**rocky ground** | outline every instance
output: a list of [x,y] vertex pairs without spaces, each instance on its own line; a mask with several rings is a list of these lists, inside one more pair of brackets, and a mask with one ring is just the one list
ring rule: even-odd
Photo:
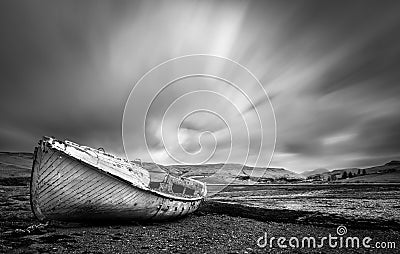
[[[339,249],[326,246],[322,248],[315,248],[283,249],[274,244],[272,248],[268,246],[262,248],[257,245],[257,240],[266,233],[270,237],[296,237],[301,238],[307,236],[320,237],[336,234],[337,223],[343,223],[347,225],[348,231],[347,235],[360,237],[369,236],[375,241],[393,241],[400,245],[400,232],[398,228],[384,227],[378,227],[372,224],[360,225],[346,221],[337,221],[333,223],[325,223],[321,218],[313,220],[311,216],[304,220],[306,214],[296,212],[273,210],[256,210],[242,206],[225,204],[211,201],[207,201],[198,212],[183,219],[161,223],[140,223],[136,222],[113,224],[85,224],[52,222],[48,224],[41,224],[34,218],[30,209],[29,198],[29,178],[14,178],[0,181],[0,217],[0,252],[9,253],[146,253],[262,253],[270,252],[275,253],[285,252],[290,253],[294,252],[301,253],[313,252],[320,253],[341,253],[345,252],[362,253],[369,251],[364,248]],[[392,249],[379,252],[395,253]]]
[[[185,218],[178,220],[161,223],[127,222],[100,224],[71,223],[51,222],[47,224],[42,224],[34,218],[30,208],[29,197],[29,155],[22,155],[26,157],[23,164],[16,166],[14,158],[9,157],[0,166],[0,253],[283,253],[341,253],[345,252],[354,253],[398,253],[400,246],[400,230],[399,225],[390,221],[360,220],[311,211],[249,207],[243,204],[226,202],[226,196],[221,200],[209,198],[197,212]],[[296,237],[301,240],[304,236],[314,237],[318,239],[329,235],[338,236],[336,230],[339,225],[347,226],[347,233],[343,236],[356,236],[361,239],[368,236],[372,238],[371,244],[378,242],[394,242],[396,249],[356,248],[330,248],[327,243],[321,248],[280,248],[275,241],[272,246],[258,246],[257,241],[261,236],[261,244],[266,232],[269,240],[273,237]]]

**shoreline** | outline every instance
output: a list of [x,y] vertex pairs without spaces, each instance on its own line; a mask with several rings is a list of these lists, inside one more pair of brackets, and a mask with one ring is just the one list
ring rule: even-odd
[[236,203],[232,204],[228,202],[220,201],[207,201],[200,207],[198,212],[203,213],[217,214],[252,219],[263,222],[290,223],[304,225],[311,225],[329,227],[336,227],[340,225],[344,225],[350,228],[359,229],[388,229],[398,231],[400,231],[400,222],[393,220],[365,219],[356,219],[352,217],[347,218],[338,214],[331,214],[319,212],[303,211],[284,209],[271,209],[244,205]]
[[[297,217],[289,213],[285,214],[280,211],[268,211],[264,216],[276,215],[277,221],[270,221],[274,217],[262,218],[248,218],[250,214],[244,209],[239,211],[237,205],[232,206],[213,202],[205,202],[203,206],[196,212],[184,218],[162,222],[128,222],[80,223],[51,222],[47,225],[39,224],[29,210],[25,210],[25,217],[20,215],[14,217],[14,222],[7,220],[12,229],[1,233],[0,252],[15,253],[40,253],[44,252],[53,253],[245,253],[293,253],[307,253],[311,252],[324,253],[344,253],[347,249],[325,247],[315,249],[311,248],[282,249],[275,245],[271,247],[261,247],[257,245],[257,240],[262,236],[275,237],[313,237],[317,239],[330,235],[336,235],[337,226],[343,224],[319,225],[311,224],[305,221],[290,222],[290,218]],[[347,224],[348,236],[371,237],[376,241],[385,241],[389,240],[400,244],[400,231],[387,228],[362,228]],[[393,253],[393,249],[378,251],[382,253]],[[369,252],[364,249],[357,249],[357,253]],[[3,219],[1,223],[3,227],[5,223]],[[241,212],[241,217],[236,213]],[[355,248],[348,251],[354,252]]]
[[[329,253],[343,253],[344,249],[334,249],[327,247],[319,249],[290,249],[284,250],[276,246],[272,248],[259,248],[256,241],[266,233],[270,236],[278,237],[283,236],[287,237],[294,236],[299,238],[309,236],[322,237],[328,234],[336,235],[336,228],[341,225],[347,227],[350,235],[362,237],[371,236],[377,241],[383,241],[388,240],[396,242],[400,246],[400,226],[397,221],[365,220],[356,220],[337,215],[306,211],[300,211],[284,209],[270,209],[218,201],[207,198],[196,212],[181,219],[162,222],[132,222],[78,223],[52,222],[48,224],[40,224],[31,211],[29,199],[29,177],[13,177],[9,178],[0,178],[0,253],[134,253],[267,253],[295,252],[300,253],[318,252]],[[393,253],[393,249],[380,251],[384,253]],[[369,251],[359,249],[361,253]]]

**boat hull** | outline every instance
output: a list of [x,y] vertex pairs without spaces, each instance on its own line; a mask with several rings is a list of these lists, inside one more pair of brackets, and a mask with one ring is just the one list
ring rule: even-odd
[[172,198],[135,186],[130,183],[70,156],[58,150],[41,145],[35,151],[31,182],[31,206],[36,217],[40,220],[59,220],[72,221],[95,220],[165,220],[184,216],[196,210],[203,199],[184,200]]

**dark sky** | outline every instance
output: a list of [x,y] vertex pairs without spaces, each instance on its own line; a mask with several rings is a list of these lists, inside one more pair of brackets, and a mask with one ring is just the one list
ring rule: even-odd
[[[189,54],[212,54],[232,59],[245,66],[257,77],[268,94],[275,112],[277,139],[272,165],[299,171],[322,167],[332,168],[375,165],[400,157],[400,1],[147,1],[0,1],[0,72],[1,92],[0,151],[31,151],[43,134],[95,147],[103,147],[108,151],[121,155],[124,151],[121,131],[125,104],[134,85],[151,68],[169,59]],[[130,155],[165,163],[174,163],[164,150],[174,153],[176,146],[162,143],[161,136],[178,137],[180,145],[194,154],[201,147],[203,151],[217,149],[210,162],[238,162],[238,156],[250,150],[248,165],[254,163],[254,154],[266,154],[264,160],[268,162],[273,132],[271,109],[257,86],[234,71],[227,71],[229,64],[217,61],[205,67],[193,60],[190,64],[172,65],[171,70],[158,73],[157,79],[151,80],[136,93],[131,116],[134,120],[129,127]],[[245,99],[226,88],[221,81],[198,78],[194,81],[184,81],[163,94],[150,110],[151,115],[144,119],[149,97],[175,74],[194,72],[198,70],[219,74],[225,71],[254,101],[255,106],[247,105]],[[164,134],[159,135],[160,121],[171,102],[191,89],[198,91],[206,88],[216,93],[192,94],[178,102],[165,120],[168,124],[180,120],[187,112],[181,109],[193,110],[204,107],[205,101],[232,126],[232,134],[237,136],[231,144],[223,123],[216,114],[204,112],[191,116],[177,133],[172,125],[166,125]],[[262,120],[268,124],[262,129],[258,127],[255,112],[259,112]],[[244,129],[243,118],[250,128],[248,140]],[[226,158],[226,150],[233,149],[233,157]],[[149,151],[141,140],[145,133]],[[267,137],[264,142],[258,141],[261,133]],[[269,148],[257,149],[260,142]],[[183,158],[181,151],[176,150],[177,156]],[[217,140],[218,146],[208,146]]]

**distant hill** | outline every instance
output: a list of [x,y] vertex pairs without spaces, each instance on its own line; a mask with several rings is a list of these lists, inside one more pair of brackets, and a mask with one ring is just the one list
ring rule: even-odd
[[396,171],[396,172],[389,173],[375,174],[370,174],[358,176],[341,180],[340,181],[340,182],[349,183],[400,183],[400,171]]
[[206,164],[202,165],[176,165],[166,166],[167,168],[171,168],[182,172],[182,176],[190,177],[209,183],[217,183],[221,184],[230,183],[241,184],[248,183],[248,184],[260,182],[289,181],[298,181],[304,179],[304,177],[291,171],[281,168],[273,168],[253,167],[245,166],[238,164]]
[[[193,165],[171,165],[165,166],[147,162],[143,162],[143,167],[147,169],[150,172],[153,179],[159,181],[163,180],[167,173],[177,176],[191,177],[208,183],[224,184],[231,183],[239,183],[237,184],[249,183],[283,181],[298,181],[303,179],[304,177],[293,172],[282,168],[266,168],[256,167],[256,168],[245,166],[238,164],[215,164]],[[1,176],[6,177],[29,177],[32,165],[33,155],[32,153],[20,153],[0,152],[0,168]]]
[[286,169],[282,168],[272,168],[256,167],[254,168],[245,166],[242,171],[246,175],[258,181],[279,180],[285,180],[289,181],[296,180],[301,180],[305,178],[303,176]]
[[[383,165],[370,167],[366,168],[350,168],[338,169],[327,172],[321,174],[313,175],[317,178],[325,181],[329,180],[339,182],[353,183],[357,182],[364,183],[368,182],[373,183],[398,182],[400,182],[400,161],[392,161]],[[348,176],[344,179],[342,179],[344,175]]]
[[280,181],[284,182],[291,181],[299,181],[304,179],[304,177],[291,171],[281,168],[272,168],[254,167],[244,166],[240,164],[223,164],[219,163],[215,164],[191,165],[172,165],[164,166],[151,163],[144,163],[143,166],[153,174],[160,177],[164,177],[163,170],[168,171],[172,174],[187,177],[189,177],[212,184],[225,184],[229,183],[242,184],[249,184],[263,182],[273,182]]
[[[238,164],[222,164],[186,165],[171,165],[165,166],[147,162],[143,162],[143,166],[149,171],[154,179],[162,181],[168,171],[172,175],[189,177],[209,183],[225,184],[229,183],[240,184],[275,183],[300,182],[311,176],[311,181],[330,181],[340,183],[368,182],[373,183],[400,182],[400,161],[394,160],[382,165],[365,168],[350,168],[338,169],[330,171],[326,169],[318,169],[307,171],[301,174],[298,174],[283,168],[277,168],[251,167]],[[30,177],[33,157],[33,153],[24,153],[0,152],[0,178],[17,177]],[[351,177],[341,179],[345,171],[348,177],[351,172]]]
[[[392,161],[380,166],[377,166],[361,169],[361,174],[351,178],[340,180],[343,182],[396,182],[400,182],[400,161]],[[365,171],[365,175],[363,175],[363,171]]]
[[33,154],[31,153],[17,152],[0,152],[0,163],[12,165],[16,165],[20,167],[29,168],[29,170],[32,166]]
[[328,169],[323,168],[319,168],[317,169],[306,171],[300,174],[303,176],[307,178],[307,177],[311,176],[325,173],[330,172]]
[[5,152],[0,152],[0,178],[9,177],[30,177],[31,168],[32,168],[33,157],[33,153],[27,153]]

